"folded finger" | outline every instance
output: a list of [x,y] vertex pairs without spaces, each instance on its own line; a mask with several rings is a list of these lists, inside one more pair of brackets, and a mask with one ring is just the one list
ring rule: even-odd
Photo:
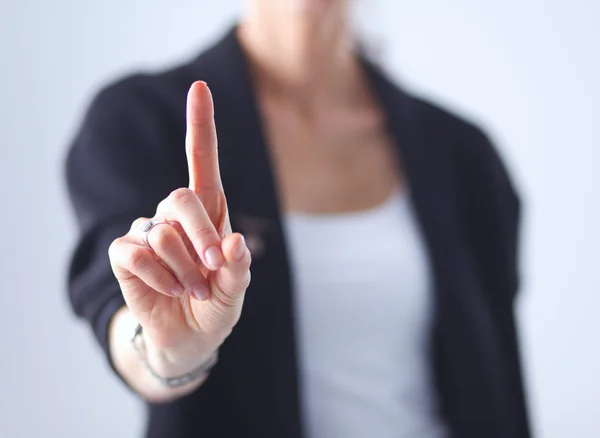
[[111,246],[111,262],[115,264],[118,268],[127,271],[158,292],[171,297],[181,297],[184,293],[184,289],[175,276],[163,265],[157,260],[152,252],[149,248],[133,243],[124,243]]
[[169,197],[169,202],[164,204],[164,210],[160,214],[177,221],[183,229],[203,263],[208,269],[217,270],[221,268],[225,262],[221,248],[221,239],[213,223],[209,217],[201,201],[192,190],[185,188],[174,190]]
[[223,238],[222,247],[226,260],[224,267],[217,272],[215,277],[218,289],[213,291],[217,298],[225,304],[232,306],[238,304],[242,301],[250,282],[250,275],[251,255],[248,249],[243,236],[237,232]]
[[161,260],[172,272],[184,288],[198,300],[203,301],[209,297],[210,291],[206,280],[198,268],[183,240],[178,231],[172,226],[166,223],[159,223],[149,231],[146,239],[149,245],[155,253]]

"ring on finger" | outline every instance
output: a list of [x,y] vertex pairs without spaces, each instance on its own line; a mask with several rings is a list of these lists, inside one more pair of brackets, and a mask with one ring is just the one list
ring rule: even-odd
[[143,234],[143,242],[147,247],[152,248],[149,242],[148,237],[151,230],[157,226],[162,224],[171,226],[169,222],[155,219],[150,219],[141,224],[140,230]]

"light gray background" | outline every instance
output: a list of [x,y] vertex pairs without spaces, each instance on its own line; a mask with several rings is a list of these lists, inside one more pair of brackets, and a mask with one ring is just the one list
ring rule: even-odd
[[[526,199],[522,263],[524,279],[519,315],[532,416],[539,437],[600,437],[600,295],[599,264],[600,232],[599,112],[600,90],[600,1],[507,0],[502,2],[363,0],[359,16],[366,39],[383,49],[387,68],[416,90],[482,122],[495,139]],[[59,0],[0,0],[0,164],[1,224],[0,399],[0,437],[133,437],[141,432],[142,408],[108,371],[86,328],[74,320],[67,307],[64,284],[67,255],[74,241],[73,226],[62,184],[62,164],[67,144],[91,95],[101,84],[134,68],[156,68],[194,54],[222,31],[240,9],[238,0],[113,0],[93,1]]]

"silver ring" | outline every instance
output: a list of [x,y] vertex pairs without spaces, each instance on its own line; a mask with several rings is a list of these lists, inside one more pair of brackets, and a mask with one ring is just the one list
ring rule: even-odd
[[146,221],[145,221],[140,228],[140,230],[143,234],[143,240],[146,245],[150,248],[152,248],[148,240],[149,233],[152,229],[158,225],[164,224],[167,225],[171,225],[167,222],[154,219],[150,219]]

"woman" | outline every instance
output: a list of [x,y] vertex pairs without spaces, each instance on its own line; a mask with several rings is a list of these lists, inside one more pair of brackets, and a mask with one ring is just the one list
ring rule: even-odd
[[401,437],[520,438],[529,436],[519,365],[512,304],[517,289],[516,248],[519,203],[506,172],[490,143],[477,127],[394,86],[355,49],[348,26],[348,0],[247,0],[244,18],[225,38],[193,61],[163,73],[134,75],[102,90],[93,103],[71,149],[67,167],[69,187],[82,232],[70,273],[70,298],[76,312],[89,320],[116,373],[149,404],[148,437]]

